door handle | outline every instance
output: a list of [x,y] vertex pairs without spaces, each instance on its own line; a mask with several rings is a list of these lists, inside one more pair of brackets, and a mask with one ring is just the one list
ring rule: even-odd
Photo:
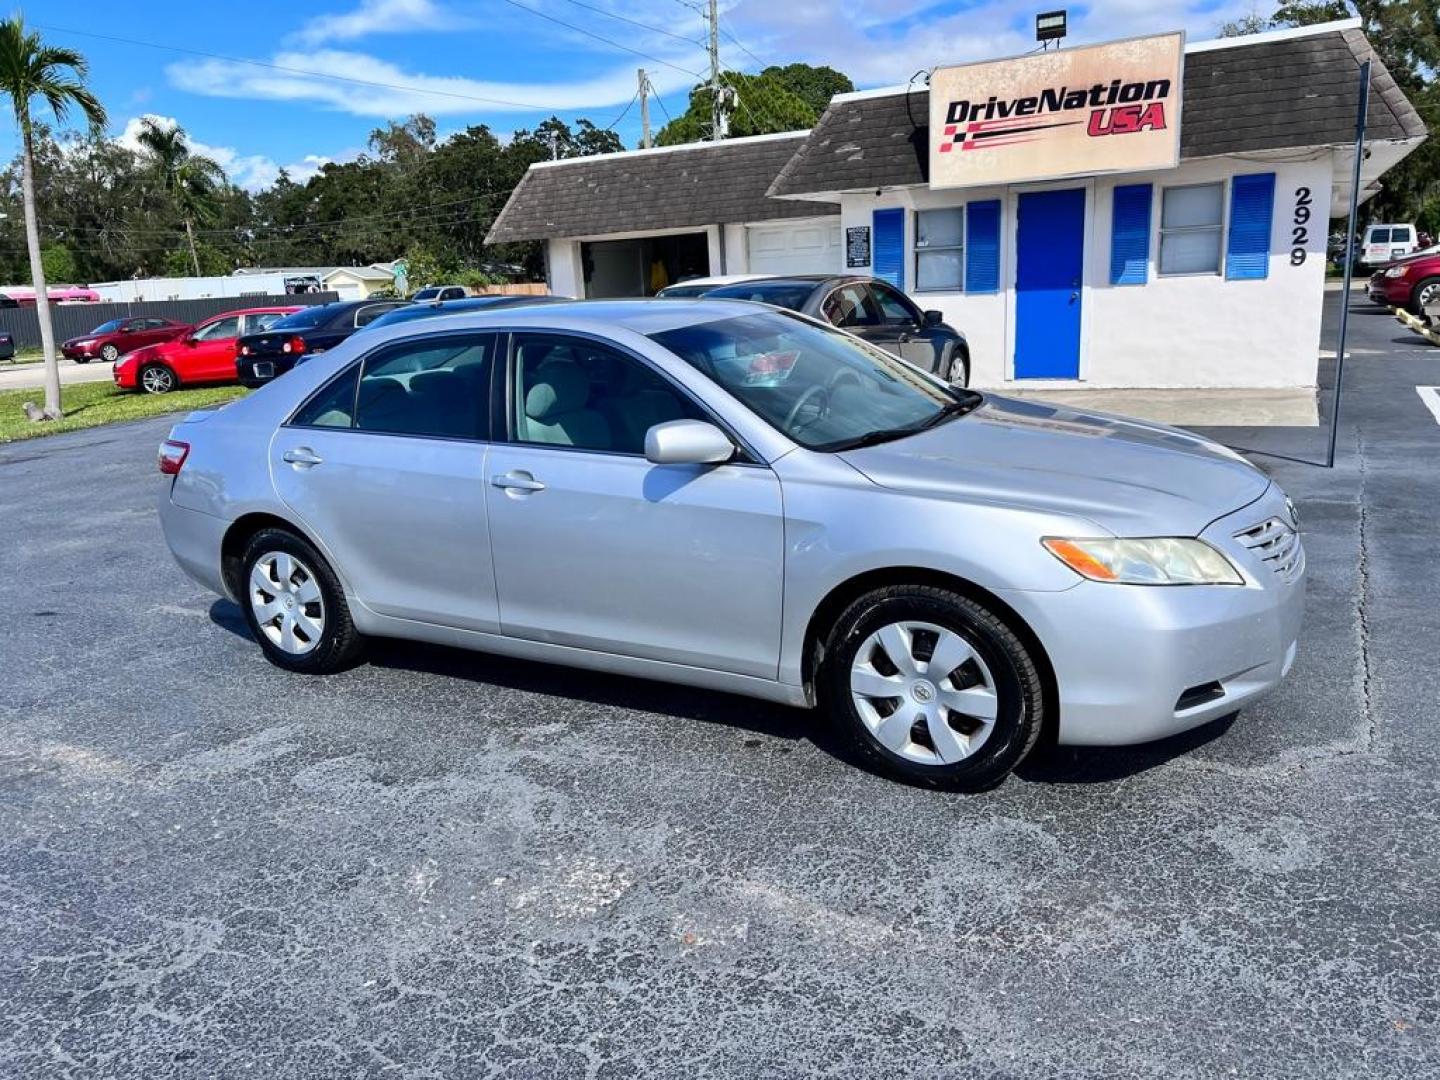
[[527,473],[522,472],[506,473],[492,477],[492,484],[496,487],[518,492],[534,492],[543,491],[546,486],[543,482],[537,481]]
[[311,467],[322,463],[323,459],[306,446],[285,451],[282,455],[282,460],[295,466],[305,468]]
[[909,332],[902,332],[898,339],[901,344],[908,343],[913,339]]

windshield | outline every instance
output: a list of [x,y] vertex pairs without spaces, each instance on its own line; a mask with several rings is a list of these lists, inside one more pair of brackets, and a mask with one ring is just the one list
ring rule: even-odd
[[96,327],[90,332],[93,334],[100,334],[111,333],[119,330],[123,320],[115,319],[103,323]]
[[758,311],[752,314],[650,334],[652,339],[706,375],[775,428],[809,449],[832,451],[908,435],[975,406],[980,395],[944,387],[903,362],[850,336],[785,313]]
[[772,281],[756,281],[731,284],[707,290],[705,294],[707,299],[736,299],[760,302],[799,311],[817,287],[814,282]]
[[300,310],[275,321],[266,329],[273,330],[294,330],[314,328],[328,322],[336,312],[328,305],[318,305]]

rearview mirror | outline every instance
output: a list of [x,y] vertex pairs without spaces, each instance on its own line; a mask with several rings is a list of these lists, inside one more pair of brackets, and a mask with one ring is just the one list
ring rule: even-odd
[[923,312],[923,322],[925,326],[930,327],[937,326],[943,323],[944,319],[944,315],[942,311],[930,309]]
[[645,456],[653,464],[719,464],[733,458],[735,448],[729,437],[715,425],[699,420],[676,420],[655,425],[647,431],[645,441]]

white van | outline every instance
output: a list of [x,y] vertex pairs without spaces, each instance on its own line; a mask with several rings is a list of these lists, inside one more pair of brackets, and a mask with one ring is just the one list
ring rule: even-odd
[[1361,244],[1360,263],[1369,266],[1380,266],[1407,255],[1417,250],[1419,246],[1416,230],[1413,224],[1372,224],[1366,228]]

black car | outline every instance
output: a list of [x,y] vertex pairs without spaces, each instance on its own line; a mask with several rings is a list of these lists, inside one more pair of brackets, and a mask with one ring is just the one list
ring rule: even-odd
[[970,355],[965,337],[944,322],[942,312],[922,310],[902,292],[883,280],[862,276],[799,275],[758,279],[718,286],[703,293],[704,297],[752,300],[798,311],[846,330],[960,387],[969,385]]
[[413,303],[387,313],[368,324],[371,330],[419,319],[484,310],[493,310],[525,305],[569,301],[568,297],[548,295],[492,295],[488,296],[427,303]]
[[0,331],[0,360],[13,360],[16,352],[13,336],[7,332]]
[[408,300],[362,300],[337,302],[304,308],[277,321],[261,332],[245,335],[238,339],[236,349],[236,371],[239,382],[248,387],[257,387],[288,371],[303,357],[324,351],[339,344],[356,331],[389,312],[408,306]]

